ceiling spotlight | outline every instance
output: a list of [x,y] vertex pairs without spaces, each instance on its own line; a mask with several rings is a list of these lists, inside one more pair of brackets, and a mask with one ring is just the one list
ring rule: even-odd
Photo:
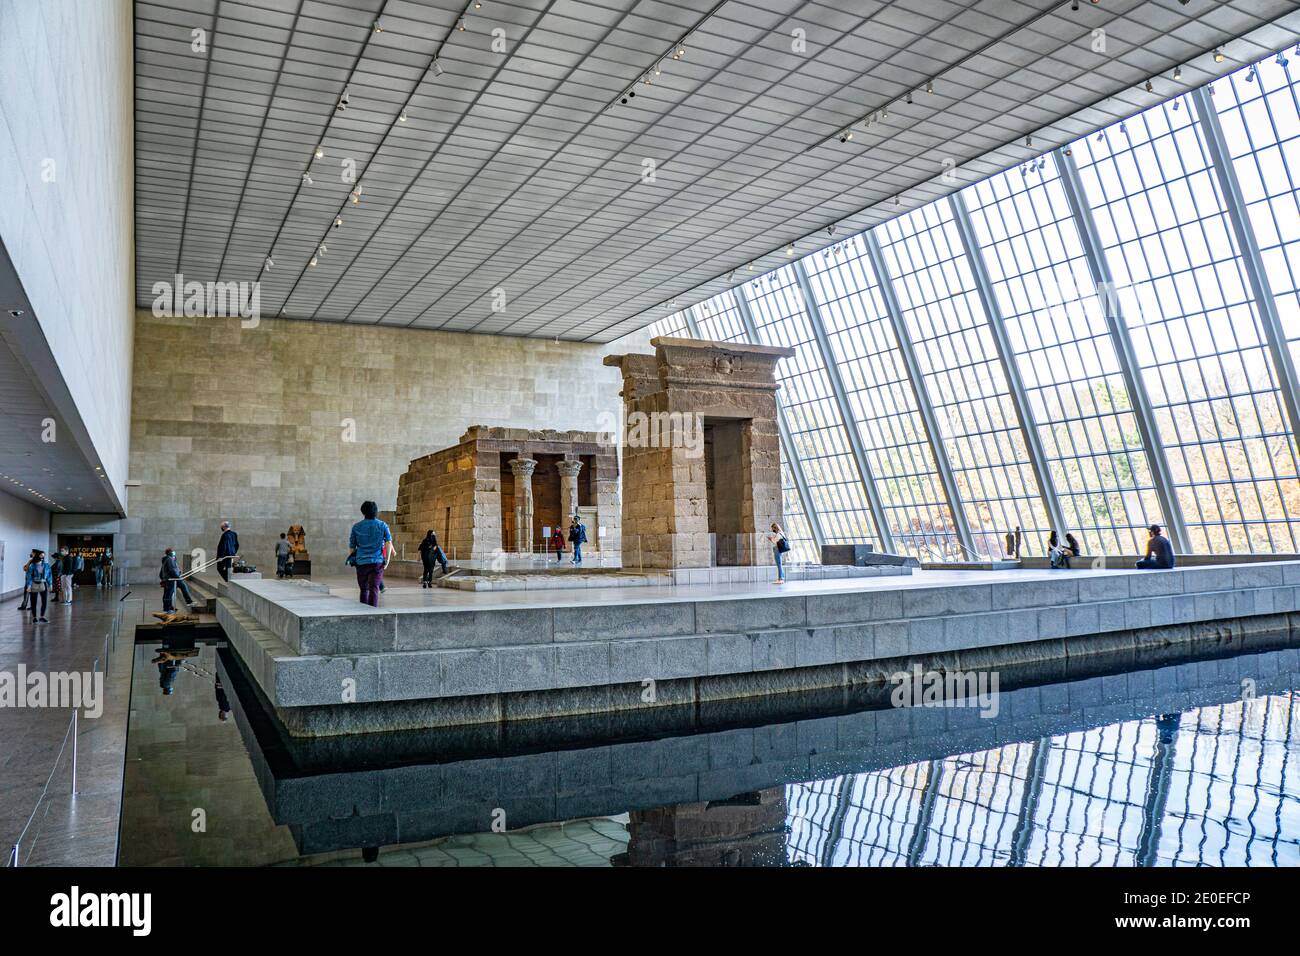
[[317,256],[313,255],[313,257],[309,261],[309,267],[316,267],[318,260]]
[[1172,78],[1176,81],[1180,81],[1182,78],[1182,71],[1181,66],[1177,66],[1175,70]]
[[1101,142],[1105,140],[1106,136],[1105,131],[1099,131],[1096,138],[1096,142]]
[[318,247],[318,253],[323,256],[327,251],[326,243],[322,242]]
[[655,69],[655,75],[658,76],[662,74],[662,61],[657,62]]
[[444,70],[439,59],[435,56],[432,65],[435,75],[440,76],[444,74]]
[[313,185],[313,180],[307,172],[302,173],[302,184],[308,186]]
[[362,189],[361,185],[359,183],[356,188],[350,194],[352,205],[358,205],[360,200]]
[[894,205],[897,206],[901,204],[901,200],[900,197],[896,196],[894,198]]
[[383,32],[383,27],[380,21],[376,19],[373,24],[373,31],[376,35]]
[[750,262],[749,262],[747,267],[748,271],[752,272],[754,270],[754,266],[752,261]]
[[1250,68],[1246,77],[1246,82],[1250,83],[1254,83],[1256,79],[1256,69],[1253,64]]
[[1154,93],[1154,88],[1151,79],[1147,79],[1144,85],[1145,91],[1149,93]]
[[1072,156],[1072,149],[1068,146],[1064,148],[1063,152],[1065,156]]
[[1207,87],[1208,91],[1211,96],[1215,96],[1215,89],[1214,84],[1209,84]]
[[795,247],[793,243],[790,243],[786,249],[786,254],[789,256],[793,256],[795,252]]
[[318,145],[316,149],[314,154],[316,159],[320,159],[324,158],[325,152],[324,154],[323,145]]
[[1221,63],[1225,61],[1225,54],[1223,48],[1220,47],[1215,49],[1214,54],[1214,62]]
[[828,237],[831,237],[835,234],[836,228],[834,224],[830,224],[832,225],[828,225],[826,232]]
[[882,111],[882,119],[888,119],[889,113],[888,106],[885,106]]
[[19,318],[24,314],[23,310],[19,309],[11,309],[7,311],[9,315],[14,318]]
[[912,97],[913,95],[911,91],[908,91],[905,100],[906,104],[911,105],[913,101]]
[[405,107],[401,111],[397,121],[404,123],[407,122],[408,118],[407,111]]
[[929,95],[934,93],[934,85],[933,80],[928,80],[926,86],[926,91]]
[[1275,58],[1275,64],[1285,69],[1289,66],[1289,61],[1286,57],[1284,51],[1280,51]]
[[458,30],[463,33],[466,29],[466,21],[463,16],[458,23]]
[[341,112],[347,110],[350,100],[349,90],[346,88],[336,106],[336,110]]
[[1181,98],[1179,98],[1174,100],[1172,108],[1175,112],[1179,111],[1181,107]]
[[1032,147],[1033,145],[1032,135],[1026,135],[1024,146],[1028,147]]
[[628,95],[624,94],[619,101],[623,104],[628,104]]
[[474,7],[475,11],[481,9],[481,2],[478,1],[480,0],[475,0]]
[[1072,12],[1078,12],[1080,7],[1079,0],[1072,0],[1071,7]]
[[684,45],[679,45],[676,54],[677,58],[680,58],[684,57],[686,51],[685,50]]
[[734,269],[728,273],[727,278],[728,283],[733,280],[735,273]]
[[333,228],[338,229],[342,227],[343,221],[341,217],[336,216],[336,217],[333,223]]
[[274,265],[272,257],[269,255],[265,258],[264,265],[264,271],[268,271],[272,269]]
[[643,78],[644,85],[651,85],[651,78],[648,72]]

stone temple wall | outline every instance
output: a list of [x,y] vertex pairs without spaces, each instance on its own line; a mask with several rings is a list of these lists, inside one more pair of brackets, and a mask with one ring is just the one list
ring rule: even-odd
[[[477,426],[469,427],[458,444],[411,461],[400,481],[393,529],[398,546],[409,557],[415,557],[419,542],[432,527],[450,558],[488,559],[500,551],[516,551],[518,542],[511,507],[520,496],[520,481],[531,481],[534,507],[529,544],[535,551],[543,551],[542,530],[563,518],[563,504],[583,510],[592,550],[618,550],[621,544],[617,449],[593,431],[563,431]],[[503,473],[502,459],[523,458],[540,462],[527,480]],[[581,462],[582,483],[574,477],[566,494],[557,461]],[[591,499],[584,499],[576,489],[585,482],[592,490]],[[515,491],[503,505],[502,483]]]

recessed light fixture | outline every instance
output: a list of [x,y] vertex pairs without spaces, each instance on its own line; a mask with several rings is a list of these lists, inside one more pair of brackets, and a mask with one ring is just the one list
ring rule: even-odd
[[24,316],[24,311],[20,309],[11,309],[7,311],[11,317],[18,318]]

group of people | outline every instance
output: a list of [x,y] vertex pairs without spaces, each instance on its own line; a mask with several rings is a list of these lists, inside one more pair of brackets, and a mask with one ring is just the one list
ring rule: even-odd
[[570,563],[577,566],[582,564],[582,545],[588,541],[585,524],[583,524],[580,516],[575,514],[571,518],[567,533],[558,525],[553,529],[549,542],[550,548],[555,554],[557,563],[563,560],[563,556],[566,550],[566,543],[572,547],[572,556]]
[[[1176,561],[1172,544],[1159,524],[1153,524],[1148,527],[1148,538],[1144,556],[1134,564],[1137,569],[1171,569],[1175,567]],[[1053,530],[1048,537],[1047,547],[1051,568],[1071,568],[1071,559],[1083,553],[1082,545],[1074,535],[1068,532],[1064,536],[1064,544],[1059,540],[1057,532]]]
[[[69,606],[73,604],[73,596],[76,586],[74,576],[85,569],[85,557],[72,553],[63,545],[48,560],[43,549],[33,548],[24,567],[24,589],[19,611],[30,611],[32,623],[48,623],[47,611],[53,593],[53,603]],[[113,560],[111,550],[107,550],[93,560],[97,587],[111,587]]]

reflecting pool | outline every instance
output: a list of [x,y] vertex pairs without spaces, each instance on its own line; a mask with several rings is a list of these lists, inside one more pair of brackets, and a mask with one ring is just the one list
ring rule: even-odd
[[230,650],[217,645],[136,647],[120,847],[122,865],[680,866],[1300,866],[1300,763],[1295,692],[1300,686],[1300,651],[1281,635],[1238,646],[1201,648],[1193,660],[1160,650],[1002,669],[997,714],[951,699],[932,706],[893,707],[888,685],[589,718],[300,741],[286,736]]

